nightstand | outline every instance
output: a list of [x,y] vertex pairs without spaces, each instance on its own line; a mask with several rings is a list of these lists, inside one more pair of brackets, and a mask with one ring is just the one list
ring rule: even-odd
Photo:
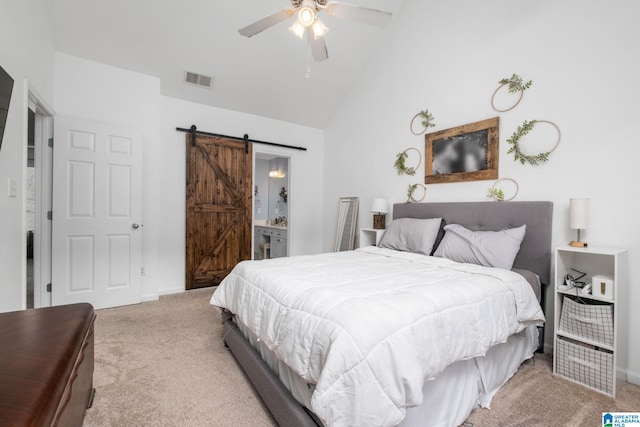
[[363,228],[360,229],[359,242],[359,247],[361,248],[371,246],[377,246],[386,230],[384,229],[379,229]]
[[[627,251],[617,249],[560,247],[555,250],[554,333],[554,373],[575,382],[615,398],[619,378],[624,381],[624,370],[627,365],[626,349],[627,333]],[[580,288],[564,286],[565,275],[570,274],[575,278],[580,275],[572,269],[587,273],[581,281],[591,285],[593,276],[606,276],[612,279],[613,292],[604,297],[605,283],[596,283],[592,294],[584,293]]]

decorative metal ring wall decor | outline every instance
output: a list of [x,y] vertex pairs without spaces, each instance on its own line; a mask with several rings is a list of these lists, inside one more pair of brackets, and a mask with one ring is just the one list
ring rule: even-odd
[[500,85],[494,92],[491,99],[491,104],[494,110],[498,112],[506,112],[511,110],[515,108],[521,101],[523,97],[524,93],[524,89],[520,89],[519,92],[519,96],[516,102],[508,108],[504,109],[500,109],[495,106],[495,97],[500,90],[504,87],[508,85],[508,83],[503,83],[505,84]]
[[511,197],[507,198],[499,198],[493,197],[494,200],[499,201],[510,201],[514,199],[517,195],[519,191],[519,186],[518,184],[514,179],[510,178],[501,178],[495,182],[491,188],[490,192],[495,195],[498,191],[497,186],[500,182],[507,181],[511,181],[515,186],[515,192]]
[[[520,161],[523,165],[526,163],[536,166],[547,161],[550,154],[556,150],[560,143],[561,139],[561,132],[559,127],[553,122],[546,120],[535,120],[527,121],[525,120],[510,137],[507,141],[511,146],[507,152],[507,154],[514,154],[514,161]],[[546,123],[552,126],[557,130],[558,138],[553,148],[546,152],[542,152],[535,155],[528,155],[522,152],[519,143],[521,138],[529,133],[537,123]]]
[[[428,128],[436,126],[435,123],[432,122],[434,119],[433,115],[426,109],[421,111],[415,115],[412,119],[410,123],[410,129],[412,133],[417,136],[424,134]],[[414,129],[414,123],[417,118],[422,118],[421,124],[423,129],[417,133]]]
[[[394,166],[399,176],[405,174],[410,176],[414,176],[417,170],[421,166],[422,157],[421,152],[417,149],[411,146],[402,152],[397,154],[396,159]],[[414,167],[406,167],[406,161],[408,157],[408,152],[412,150],[416,152],[419,159],[417,165]]]
[[[510,78],[506,78],[499,81],[500,86],[495,90],[492,96],[491,100],[491,104],[493,109],[498,112],[506,112],[511,110],[517,106],[521,101],[523,97],[525,90],[529,88],[532,84],[532,79],[525,83],[520,76],[514,73]],[[518,92],[519,96],[516,102],[508,108],[504,109],[500,109],[495,106],[495,97],[500,90],[507,85],[509,93],[514,93]]]
[[[407,203],[420,202],[424,200],[426,196],[426,186],[418,183],[419,184],[413,184],[408,186],[407,195],[408,196]],[[414,193],[419,186],[423,189],[423,193],[422,197],[418,198],[414,197]]]

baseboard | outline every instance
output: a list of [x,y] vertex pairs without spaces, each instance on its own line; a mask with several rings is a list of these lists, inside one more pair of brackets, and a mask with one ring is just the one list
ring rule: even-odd
[[626,375],[627,381],[628,382],[632,384],[640,386],[640,374],[638,373],[634,373],[627,371]]
[[159,294],[155,293],[157,294],[153,294],[143,295],[141,298],[141,302],[146,302],[157,301],[159,298]]
[[160,289],[158,290],[158,294],[159,296],[180,293],[185,292],[185,291],[184,287],[179,287],[175,288],[170,288]]

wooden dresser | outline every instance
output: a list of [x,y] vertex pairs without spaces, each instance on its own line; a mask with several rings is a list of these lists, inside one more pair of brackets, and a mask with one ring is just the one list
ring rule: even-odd
[[85,303],[0,314],[0,426],[54,426],[67,427],[82,426],[87,407],[91,404],[93,392],[94,350],[94,311],[91,305]]

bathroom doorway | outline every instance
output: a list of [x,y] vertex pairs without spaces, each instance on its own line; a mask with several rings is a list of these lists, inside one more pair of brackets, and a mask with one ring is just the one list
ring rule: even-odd
[[289,255],[289,238],[290,222],[289,207],[290,203],[289,192],[291,179],[290,172],[290,158],[278,155],[262,153],[256,153],[254,168],[254,199],[253,218],[254,219],[253,259],[267,259],[285,257]]
[[25,168],[25,208],[24,213],[26,256],[25,308],[36,308],[51,306],[51,295],[50,291],[52,272],[52,223],[51,219],[53,186],[52,172],[53,168],[53,123],[52,110],[45,105],[36,94],[29,90],[27,119],[28,128],[26,146],[27,154]]

